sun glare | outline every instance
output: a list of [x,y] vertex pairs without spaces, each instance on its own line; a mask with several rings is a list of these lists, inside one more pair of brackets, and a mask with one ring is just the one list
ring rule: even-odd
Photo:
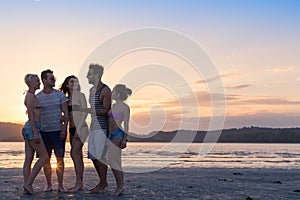
[[55,157],[51,157],[51,158],[50,162],[52,169],[56,169],[57,168],[57,164],[56,159]]

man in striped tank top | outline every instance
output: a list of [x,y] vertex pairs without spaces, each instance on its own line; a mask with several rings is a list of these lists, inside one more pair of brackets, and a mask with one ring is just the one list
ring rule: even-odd
[[92,108],[86,108],[82,110],[91,114],[91,121],[89,138],[88,143],[88,158],[91,159],[98,175],[100,180],[98,184],[94,188],[90,190],[92,193],[97,192],[104,192],[107,186],[107,164],[106,155],[107,151],[106,146],[106,141],[108,133],[108,120],[107,113],[110,109],[111,105],[111,91],[109,87],[101,81],[102,76],[104,71],[103,67],[97,64],[90,64],[88,72],[86,76],[90,85],[91,83],[93,86],[90,90],[90,94],[89,101]]

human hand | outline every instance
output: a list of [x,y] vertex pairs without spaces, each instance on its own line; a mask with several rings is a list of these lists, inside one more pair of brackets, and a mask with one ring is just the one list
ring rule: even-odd
[[121,141],[120,148],[122,149],[126,148],[127,143],[127,139],[122,139]]
[[65,130],[62,130],[60,136],[59,136],[61,140],[65,140],[67,135]]
[[41,140],[41,139],[39,135],[34,135],[34,140],[35,144],[40,144]]
[[81,140],[80,136],[76,133],[73,139],[73,140],[80,141],[81,141]]
[[65,116],[63,116],[65,115],[61,116],[61,122],[62,124],[65,120]]
[[81,108],[82,113],[83,112],[90,113],[90,108]]

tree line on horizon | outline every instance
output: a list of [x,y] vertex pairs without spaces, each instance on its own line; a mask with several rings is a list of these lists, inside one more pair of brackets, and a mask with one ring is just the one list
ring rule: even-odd
[[[256,143],[300,143],[300,127],[286,128],[272,128],[249,126],[251,127],[234,128],[228,129],[224,129],[219,137],[217,142],[234,142],[247,143],[251,142]],[[204,141],[207,134],[218,134],[218,131],[203,131],[181,130],[176,130],[174,131],[154,131],[148,134],[143,136],[133,133],[128,136],[129,142],[169,142],[174,141],[174,138],[179,136],[181,142],[191,142],[191,137],[195,143]],[[23,125],[14,123],[0,122],[0,142],[22,142],[23,140],[21,132]],[[206,140],[206,142],[216,142],[214,141]]]

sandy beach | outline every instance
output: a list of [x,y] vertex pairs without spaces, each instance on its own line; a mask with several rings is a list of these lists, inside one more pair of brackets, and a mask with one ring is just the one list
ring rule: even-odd
[[[119,197],[113,197],[107,194],[88,194],[87,191],[97,183],[97,176],[93,168],[89,168],[85,170],[83,191],[75,193],[57,193],[56,173],[52,173],[53,179],[53,187],[54,191],[45,193],[42,192],[45,185],[45,178],[41,171],[34,183],[34,189],[41,193],[37,195],[22,195],[22,183],[23,185],[22,169],[18,168],[10,169],[6,169],[0,168],[1,183],[0,188],[0,199],[97,199],[178,199],[223,199],[221,200],[237,199],[300,199],[300,175],[299,170],[295,169],[288,170],[286,169],[266,169],[244,168],[167,168],[147,173],[125,173],[125,178],[126,190],[125,194]],[[74,182],[75,175],[72,168],[68,168],[65,172],[64,184],[66,188],[71,187]],[[111,170],[109,170],[108,179],[108,191],[114,189],[115,184]]]

